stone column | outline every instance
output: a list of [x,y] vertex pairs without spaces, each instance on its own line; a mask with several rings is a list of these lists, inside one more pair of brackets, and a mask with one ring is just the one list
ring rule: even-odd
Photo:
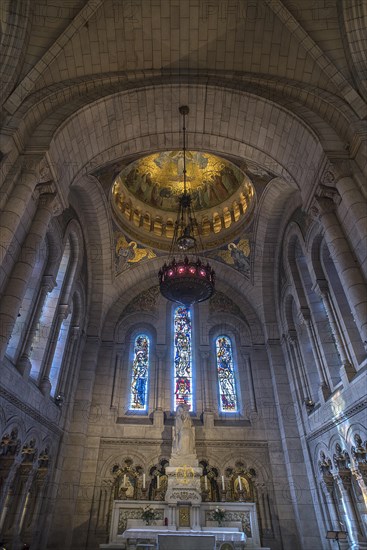
[[342,523],[346,525],[346,529],[348,532],[349,543],[352,550],[358,550],[360,547],[359,543],[361,539],[359,531],[358,521],[356,517],[354,507],[350,497],[351,479],[351,474],[341,474],[337,473],[333,475],[336,486],[340,495],[340,505],[343,511],[346,521]]
[[65,304],[59,304],[56,319],[52,328],[52,334],[50,338],[48,344],[48,348],[46,352],[46,356],[43,367],[40,379],[40,385],[39,385],[41,392],[45,395],[49,395],[51,390],[51,383],[49,377],[60,331],[62,323],[68,316],[70,311],[69,309],[69,305]]
[[165,378],[164,374],[165,368],[165,362],[167,347],[161,344],[157,344],[156,347],[156,358],[157,356],[155,377],[154,408],[159,411],[163,410],[164,403],[163,398],[165,386]]
[[37,255],[39,251],[46,234],[50,220],[54,212],[56,198],[56,194],[52,192],[48,192],[40,196],[37,211],[35,215],[28,234],[22,247],[20,258],[15,265],[1,301],[0,308],[0,326],[1,330],[0,341],[0,361],[4,356],[7,345],[12,333],[18,313],[22,303],[27,287],[30,278],[37,259]]
[[111,371],[113,368],[112,396],[111,399],[111,407],[117,411],[119,406],[121,390],[121,373],[123,362],[124,355],[125,351],[125,344],[117,343],[113,351],[113,356],[111,360],[111,363],[113,362],[113,365],[111,364]]
[[313,287],[313,289],[322,299],[329,322],[337,349],[342,362],[341,375],[344,385],[353,379],[356,373],[356,370],[352,364],[348,348],[343,336],[339,329],[339,325],[335,316],[331,298],[327,281],[325,280],[318,280]]
[[330,520],[330,525],[326,525],[327,530],[340,530],[340,524],[338,512],[335,504],[334,495],[334,487],[333,483],[331,476],[330,477],[331,479],[323,479],[320,485],[322,492],[324,496],[327,509]]
[[312,399],[312,394],[309,382],[302,355],[299,344],[298,337],[296,330],[291,329],[286,333],[286,338],[293,353],[296,366],[298,369],[300,379],[303,392],[301,396],[302,402],[305,398]]
[[191,524],[191,528],[194,530],[199,530],[201,529],[200,522],[200,505],[193,504],[191,508],[192,513]]
[[[61,537],[65,548],[87,548],[88,529],[80,530],[80,525],[88,525],[90,520],[90,512],[92,505],[92,498],[90,493],[91,481],[95,479],[98,454],[96,447],[98,438],[88,437],[88,430],[91,424],[99,421],[100,410],[93,405],[93,391],[100,348],[100,339],[96,336],[88,336],[85,341],[73,406],[72,417],[67,435],[63,440],[62,455],[63,467],[60,477],[60,487],[70,487],[70,480],[73,480],[72,493],[56,498],[52,529],[48,542],[49,546],[57,546]],[[65,525],[70,527],[65,533]]]
[[38,165],[41,160],[41,156],[22,157],[16,162],[24,162],[24,169],[15,183],[8,199],[1,214],[0,231],[0,266],[3,266],[7,253],[11,253],[11,249],[14,238],[19,225],[25,213],[37,184],[46,176],[45,170],[47,170],[45,162],[41,170]]
[[30,527],[32,534],[32,543],[36,549],[40,544],[40,538],[44,522],[43,513],[46,508],[47,510],[47,502],[45,497],[47,496],[48,481],[48,477],[42,474],[38,471],[34,482],[35,488],[36,500],[34,510],[32,516],[32,522]]
[[245,387],[247,394],[247,398],[246,400],[249,404],[249,412],[251,417],[252,414],[257,412],[256,400],[254,388],[254,383],[252,373],[252,368],[251,361],[250,350],[248,346],[240,346],[240,352],[244,365],[244,369],[246,373],[246,377],[247,379],[245,383]]
[[63,361],[68,368],[63,370],[60,374],[59,383],[59,389],[58,394],[63,397],[68,394],[68,388],[70,384],[73,373],[73,369],[75,362],[75,353],[80,333],[80,326],[71,326],[69,331],[68,338],[67,347],[65,351],[64,359]]
[[358,468],[354,463],[350,469],[353,476],[360,492],[361,498],[361,506],[362,510],[360,510],[360,514],[363,531],[366,538],[367,534],[367,487],[362,475]]
[[46,276],[43,277],[41,287],[34,312],[33,312],[31,324],[24,344],[21,350],[21,354],[17,363],[17,367],[19,371],[25,378],[29,375],[31,368],[30,354],[33,341],[36,334],[38,324],[47,295],[56,286],[56,282],[53,276]]
[[327,370],[325,366],[314,326],[311,318],[311,314],[308,308],[303,308],[299,311],[298,316],[301,322],[305,324],[311,344],[312,349],[319,377],[320,386],[319,395],[321,402],[327,400],[331,394],[330,385],[329,378],[328,380]]
[[9,470],[8,474],[4,482],[2,490],[2,494],[0,500],[0,533],[1,531],[2,525],[5,518],[4,511],[9,501],[11,489],[15,476],[20,465],[20,457],[18,456]]
[[355,321],[365,346],[367,346],[367,298],[366,285],[359,268],[347,242],[340,223],[335,213],[335,202],[340,198],[333,189],[321,186],[319,193],[315,198],[312,209],[314,213],[317,213],[324,229],[324,238],[344,289],[346,297],[350,306]]
[[267,490],[265,484],[256,482],[255,485],[256,492],[259,512],[259,519],[261,523],[261,527],[262,535],[268,537],[272,535],[272,529],[271,516],[269,507],[269,503]]
[[299,367],[296,361],[293,347],[290,339],[288,335],[283,335],[281,342],[283,350],[285,357],[288,357],[289,367],[291,373],[290,384],[293,380],[296,397],[296,403],[299,409],[303,412],[303,409],[300,409],[301,404],[304,402],[304,397],[305,393],[300,375]]
[[367,214],[366,201],[352,177],[348,176],[346,177],[342,177],[336,181],[335,185],[347,212],[350,213],[353,220],[353,225],[359,237],[359,240],[366,244],[367,222]]
[[17,547],[21,539],[21,532],[29,497],[29,493],[36,471],[30,466],[26,466],[20,465],[20,474],[24,481],[21,494],[20,494],[18,502],[16,506],[16,510],[14,522],[14,539],[15,547]]
[[170,504],[168,506],[168,521],[169,527],[173,527],[176,528],[176,513],[177,509],[176,505]]
[[201,379],[203,391],[203,409],[204,413],[213,411],[212,397],[212,388],[210,384],[208,364],[210,355],[208,346],[204,347],[202,346],[199,350],[199,354],[201,362]]

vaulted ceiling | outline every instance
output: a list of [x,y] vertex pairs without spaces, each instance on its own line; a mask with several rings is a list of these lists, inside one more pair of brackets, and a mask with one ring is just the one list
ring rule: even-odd
[[[274,176],[271,187],[258,185],[258,210],[253,229],[264,260],[265,241],[273,252],[285,203],[291,198],[294,208],[302,202],[306,205],[314,189],[314,178],[331,158],[357,157],[365,130],[366,98],[364,31],[367,19],[367,4],[361,0],[201,0],[6,0],[1,3],[0,74],[2,82],[0,150],[6,161],[0,176],[4,182],[18,154],[46,155],[50,164],[65,206],[71,201],[81,209],[89,229],[88,246],[101,248],[101,261],[92,266],[94,284],[103,279],[103,272],[111,271],[112,230],[105,224],[109,201],[102,180],[95,179],[101,171],[111,175],[110,188],[118,165],[157,151],[177,150],[180,146],[179,104],[190,105],[189,147],[193,150],[211,152],[233,161],[252,163],[255,171],[260,167]],[[125,277],[108,296],[109,304],[123,288],[143,280],[147,271],[137,269],[134,278]],[[253,285],[260,283],[260,265],[253,262]],[[247,295],[252,292],[244,281],[236,276],[237,289],[245,283]],[[159,262],[153,259],[151,264],[153,272]]]

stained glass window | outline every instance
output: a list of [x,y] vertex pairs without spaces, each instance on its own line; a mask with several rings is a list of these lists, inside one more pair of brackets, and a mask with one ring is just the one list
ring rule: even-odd
[[150,344],[148,336],[141,334],[135,338],[133,354],[132,374],[131,385],[130,410],[143,411],[147,409],[147,398],[149,366],[149,344]]
[[187,404],[190,408],[190,412],[192,409],[192,339],[191,334],[192,330],[190,309],[183,306],[178,306],[174,312],[174,362],[175,384],[175,410],[179,404]]
[[216,339],[216,348],[217,368],[219,388],[220,402],[221,410],[224,412],[237,412],[237,399],[235,382],[232,347],[230,338],[226,336],[221,336]]

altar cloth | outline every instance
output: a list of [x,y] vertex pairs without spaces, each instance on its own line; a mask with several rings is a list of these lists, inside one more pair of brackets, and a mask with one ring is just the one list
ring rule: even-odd
[[245,542],[246,538],[245,534],[237,529],[223,528],[216,528],[214,527],[209,530],[201,531],[203,530],[179,530],[161,529],[158,527],[150,526],[152,527],[140,528],[133,528],[125,530],[121,537],[125,539],[155,539],[157,542],[158,535],[170,535],[180,537],[201,536],[201,537],[210,535],[215,536],[216,540],[220,542]]

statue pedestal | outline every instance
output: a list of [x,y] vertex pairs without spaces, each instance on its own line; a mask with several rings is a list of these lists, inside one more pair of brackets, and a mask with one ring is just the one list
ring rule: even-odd
[[167,490],[165,499],[170,504],[176,504],[179,502],[189,502],[193,504],[200,504],[202,500],[201,493],[200,479],[202,475],[202,467],[195,467],[181,463],[181,466],[170,466],[166,467],[166,473],[168,480]]

